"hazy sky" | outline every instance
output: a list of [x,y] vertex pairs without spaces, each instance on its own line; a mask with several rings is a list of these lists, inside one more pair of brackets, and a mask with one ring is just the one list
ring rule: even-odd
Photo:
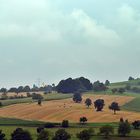
[[56,83],[62,79],[70,77],[76,78],[74,77],[84,76],[88,78],[92,81],[99,80],[103,81],[107,79],[114,81],[126,80],[131,75],[135,77],[140,76],[140,66],[139,62],[140,58],[140,0],[0,0],[0,78],[0,87],[5,87],[23,85],[36,83],[36,79],[40,78],[44,82],[49,84]]

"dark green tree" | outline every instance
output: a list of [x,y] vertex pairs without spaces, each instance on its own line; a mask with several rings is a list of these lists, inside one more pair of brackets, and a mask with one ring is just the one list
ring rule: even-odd
[[116,114],[116,111],[120,111],[120,107],[117,102],[112,102],[110,106],[109,105],[109,109],[114,111],[114,114]]
[[43,130],[38,134],[37,139],[38,140],[49,140],[49,133],[50,132]]
[[1,129],[0,131],[0,140],[6,140],[5,135],[2,131]]
[[32,140],[30,133],[27,131],[22,129],[22,128],[18,128],[15,130],[14,131],[11,135],[11,140]]
[[124,137],[131,132],[131,127],[130,123],[126,120],[127,121],[123,121],[119,123],[118,134],[123,137]]
[[82,95],[79,93],[74,93],[73,97],[73,101],[77,103],[80,103],[82,100]]
[[101,127],[100,130],[100,134],[102,134],[106,137],[104,138],[108,138],[110,134],[113,134],[114,132],[114,128],[112,126],[108,125]]
[[90,98],[87,98],[85,102],[86,105],[89,109],[89,106],[93,105],[92,104],[92,102]]
[[69,121],[67,120],[63,120],[62,123],[62,127],[65,128],[69,127]]
[[80,121],[81,124],[84,124],[89,120],[85,117],[81,117],[79,121]]
[[103,108],[105,104],[104,105],[104,100],[102,99],[98,99],[94,102],[94,106],[97,112],[98,111],[102,111]]
[[110,85],[110,81],[108,80],[105,81],[105,86],[109,86]]
[[69,133],[64,130],[66,129],[60,129],[56,131],[55,134],[55,136],[51,139],[54,140],[69,140],[71,137]]
[[92,136],[91,135],[90,131],[88,130],[82,130],[81,132],[77,134],[77,138],[80,140],[90,140]]

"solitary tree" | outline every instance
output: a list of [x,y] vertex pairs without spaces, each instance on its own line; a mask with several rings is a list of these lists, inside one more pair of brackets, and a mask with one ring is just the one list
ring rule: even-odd
[[109,109],[114,111],[114,114],[116,114],[116,111],[120,111],[120,108],[117,102],[112,102],[110,106],[109,105]]
[[106,137],[104,138],[108,138],[110,134],[113,134],[114,132],[114,128],[112,126],[108,125],[101,127],[100,130],[100,134],[102,134]]
[[56,131],[55,134],[55,135],[52,140],[69,140],[71,138],[70,134],[65,131],[65,129],[60,129]]
[[11,135],[11,140],[32,140],[30,133],[27,131],[22,129],[22,128],[18,128],[15,130],[14,131]]
[[106,80],[105,83],[106,86],[109,86],[110,82],[109,80]]
[[49,140],[49,132],[44,130],[40,132],[37,137],[37,140]]
[[67,120],[63,120],[62,123],[62,127],[66,128],[69,127],[69,121]]
[[81,122],[79,123],[85,124],[86,121],[87,123],[88,119],[85,117],[81,117],[79,121]]
[[92,104],[92,102],[90,98],[87,98],[85,102],[86,105],[89,109],[89,106],[93,105]]
[[81,131],[81,132],[77,134],[77,138],[80,140],[90,140],[91,139],[91,135],[89,130],[85,130]]
[[104,105],[104,100],[102,99],[98,99],[94,102],[94,106],[97,112],[98,111],[102,111],[103,108],[105,104]]
[[138,120],[137,120],[132,123],[132,124],[134,128],[135,129],[139,129],[140,125],[140,121]]
[[42,106],[40,105],[42,105],[42,100],[40,99],[38,99],[38,105]]
[[73,101],[77,103],[80,103],[82,101],[82,97],[80,93],[75,93],[73,96]]
[[119,135],[124,137],[131,132],[131,127],[128,121],[126,120],[127,121],[123,121],[119,123],[118,133]]

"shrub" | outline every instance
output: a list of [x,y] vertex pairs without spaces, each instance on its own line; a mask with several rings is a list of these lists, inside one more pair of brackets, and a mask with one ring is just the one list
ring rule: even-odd
[[45,130],[41,131],[37,137],[37,140],[49,140],[49,132],[47,131],[43,131]]
[[52,123],[49,122],[45,124],[44,127],[47,128],[54,128],[56,126],[54,125],[56,124]]
[[69,127],[69,121],[67,120],[63,120],[62,123],[62,127],[66,128]]
[[55,134],[55,135],[52,140],[69,140],[71,137],[69,133],[64,130],[66,129],[60,129],[56,131]]
[[86,130],[84,130],[77,134],[77,138],[80,140],[90,140],[91,139],[91,135],[90,131],[85,129]]

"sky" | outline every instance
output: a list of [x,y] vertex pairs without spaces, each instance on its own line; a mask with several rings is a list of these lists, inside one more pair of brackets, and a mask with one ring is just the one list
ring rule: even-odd
[[70,77],[74,78],[82,76],[89,78],[93,82],[97,80],[104,81],[108,79],[112,82],[127,80],[129,76],[140,77],[140,67],[139,63],[140,57],[140,0],[62,0],[0,0],[0,76],[0,87],[6,87],[37,84],[39,78],[41,83],[44,82],[47,84],[57,83],[61,80]]

